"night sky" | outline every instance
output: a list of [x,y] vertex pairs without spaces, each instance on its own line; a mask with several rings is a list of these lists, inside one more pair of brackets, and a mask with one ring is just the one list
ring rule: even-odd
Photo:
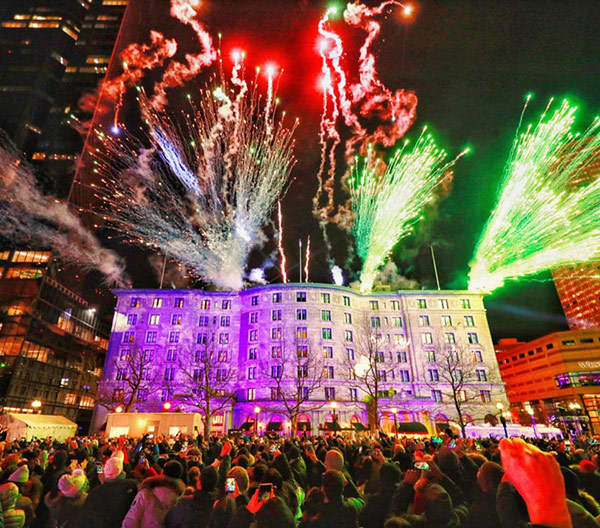
[[[600,108],[600,36],[596,25],[600,17],[600,1],[453,1],[411,0],[417,11],[409,22],[402,18],[399,10],[389,10],[374,48],[382,81],[392,90],[402,88],[414,91],[418,97],[417,120],[407,135],[414,138],[426,123],[442,146],[453,156],[468,145],[472,152],[457,164],[452,190],[420,228],[415,238],[400,242],[393,257],[401,272],[427,288],[435,287],[429,244],[435,247],[442,288],[466,289],[468,264],[480,232],[491,209],[527,92],[535,93],[525,122],[535,121],[551,96],[575,100],[582,108],[578,125],[583,128]],[[226,67],[231,48],[246,49],[249,69],[272,60],[285,69],[279,88],[282,105],[291,116],[300,116],[293,181],[283,206],[290,277],[297,277],[297,238],[310,236],[313,249],[310,281],[331,282],[319,228],[311,213],[311,201],[315,191],[318,165],[318,128],[322,97],[317,87],[321,62],[316,50],[317,22],[329,3],[292,0],[204,0],[199,15],[213,36],[222,31],[222,52]],[[514,336],[525,340],[567,327],[548,271],[528,280],[509,284],[485,299],[493,338]],[[195,34],[168,16],[168,1],[152,0],[133,12],[127,39],[144,41],[152,27],[178,39],[182,51],[195,49]],[[350,65],[365,34],[337,21],[333,27],[343,35]],[[331,229],[335,258],[342,266],[350,250],[351,239],[345,233]],[[274,247],[269,246],[252,256],[250,265],[258,264]],[[277,282],[276,269],[267,277]],[[153,286],[142,280],[136,286]],[[178,93],[172,93],[176,107]],[[364,2],[372,7],[379,2]]]

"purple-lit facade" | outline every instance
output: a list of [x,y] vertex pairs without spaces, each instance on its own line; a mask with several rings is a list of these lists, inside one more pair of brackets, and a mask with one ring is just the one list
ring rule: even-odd
[[[429,291],[417,290],[363,294],[349,288],[324,284],[291,283],[253,287],[237,292],[194,290],[116,290],[117,300],[108,353],[101,384],[105,395],[119,389],[118,372],[120,358],[125,357],[131,347],[137,346],[147,351],[165,384],[165,388],[135,402],[134,409],[141,411],[158,411],[167,400],[171,403],[171,410],[198,411],[181,404],[168,386],[168,379],[178,379],[177,364],[173,360],[177,353],[192,354],[209,324],[224,367],[236,371],[229,387],[236,399],[213,420],[212,431],[218,433],[255,420],[255,408],[259,407],[259,432],[265,431],[269,423],[281,422],[285,433],[289,433],[291,427],[269,377],[269,360],[283,341],[296,345],[306,342],[311,354],[321,354],[327,375],[298,420],[316,432],[322,424],[332,421],[334,411],[339,424],[347,427],[356,422],[368,424],[364,390],[347,376],[349,356],[357,345],[357,333],[363,331],[356,322],[369,321],[385,344],[386,354],[400,359],[396,369],[388,374],[382,385],[383,396],[379,402],[380,427],[391,431],[394,421],[391,409],[397,409],[397,421],[419,421],[434,430],[435,422],[448,422],[456,415],[450,401],[440,401],[440,394],[431,383],[431,352],[441,335],[457,343],[466,343],[487,379],[499,379],[498,368],[481,295],[465,291]],[[501,383],[490,398],[488,382],[484,390],[474,383],[473,389],[483,397],[471,412],[476,421],[481,421],[486,414],[497,412],[496,403],[506,401]],[[95,426],[102,424],[108,411],[98,406]]]

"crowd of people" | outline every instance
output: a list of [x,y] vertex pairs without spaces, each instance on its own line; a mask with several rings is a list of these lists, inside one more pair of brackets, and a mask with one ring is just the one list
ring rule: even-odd
[[87,437],[73,438],[63,442],[47,440],[0,442],[0,527],[21,528],[187,528],[401,528],[517,528],[521,526],[543,526],[553,528],[600,527],[600,474],[594,441],[585,441],[502,439],[465,440],[446,435],[421,439],[380,435],[362,438],[326,437],[275,438],[242,436],[206,439],[182,434],[172,437],[146,435],[142,439]]

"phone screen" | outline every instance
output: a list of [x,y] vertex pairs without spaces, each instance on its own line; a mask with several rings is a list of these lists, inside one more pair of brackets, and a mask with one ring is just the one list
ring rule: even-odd
[[449,448],[453,449],[456,448],[456,441],[451,441],[449,444]]
[[231,493],[235,492],[235,479],[230,477],[226,479],[226,492]]
[[102,464],[98,463],[97,466],[97,472],[98,474],[102,474],[103,472],[103,468]]
[[414,464],[414,468],[417,469],[425,470],[429,470],[430,468],[429,464],[425,462],[415,462]]

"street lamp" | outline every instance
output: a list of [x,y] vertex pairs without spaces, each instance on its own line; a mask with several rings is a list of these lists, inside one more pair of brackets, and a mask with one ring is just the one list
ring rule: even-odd
[[525,405],[525,409],[527,412],[531,417],[532,421],[532,425],[535,438],[538,438],[535,419],[534,415],[534,411],[531,405],[529,403]]
[[508,438],[507,424],[506,419],[504,416],[503,410],[504,406],[503,403],[499,402],[496,405],[502,426],[503,426],[505,437]]
[[119,405],[119,406],[116,407],[115,412],[118,413],[122,413],[123,411],[123,407]]
[[395,407],[391,409],[391,411],[393,414],[394,424],[394,428],[396,440],[398,437],[397,423],[397,419],[396,415],[398,411]]
[[337,402],[333,401],[331,404],[332,410],[332,417],[333,423],[336,423],[338,418],[336,412],[337,406]]
[[258,406],[257,405],[254,409],[255,415],[256,415],[255,422],[255,432],[258,437],[258,427],[259,415],[261,411],[261,408]]
[[171,403],[169,402],[165,402],[163,406],[163,410],[168,413],[171,408]]
[[31,403],[31,407],[39,413],[41,413],[41,409],[42,403],[40,400],[35,400]]

